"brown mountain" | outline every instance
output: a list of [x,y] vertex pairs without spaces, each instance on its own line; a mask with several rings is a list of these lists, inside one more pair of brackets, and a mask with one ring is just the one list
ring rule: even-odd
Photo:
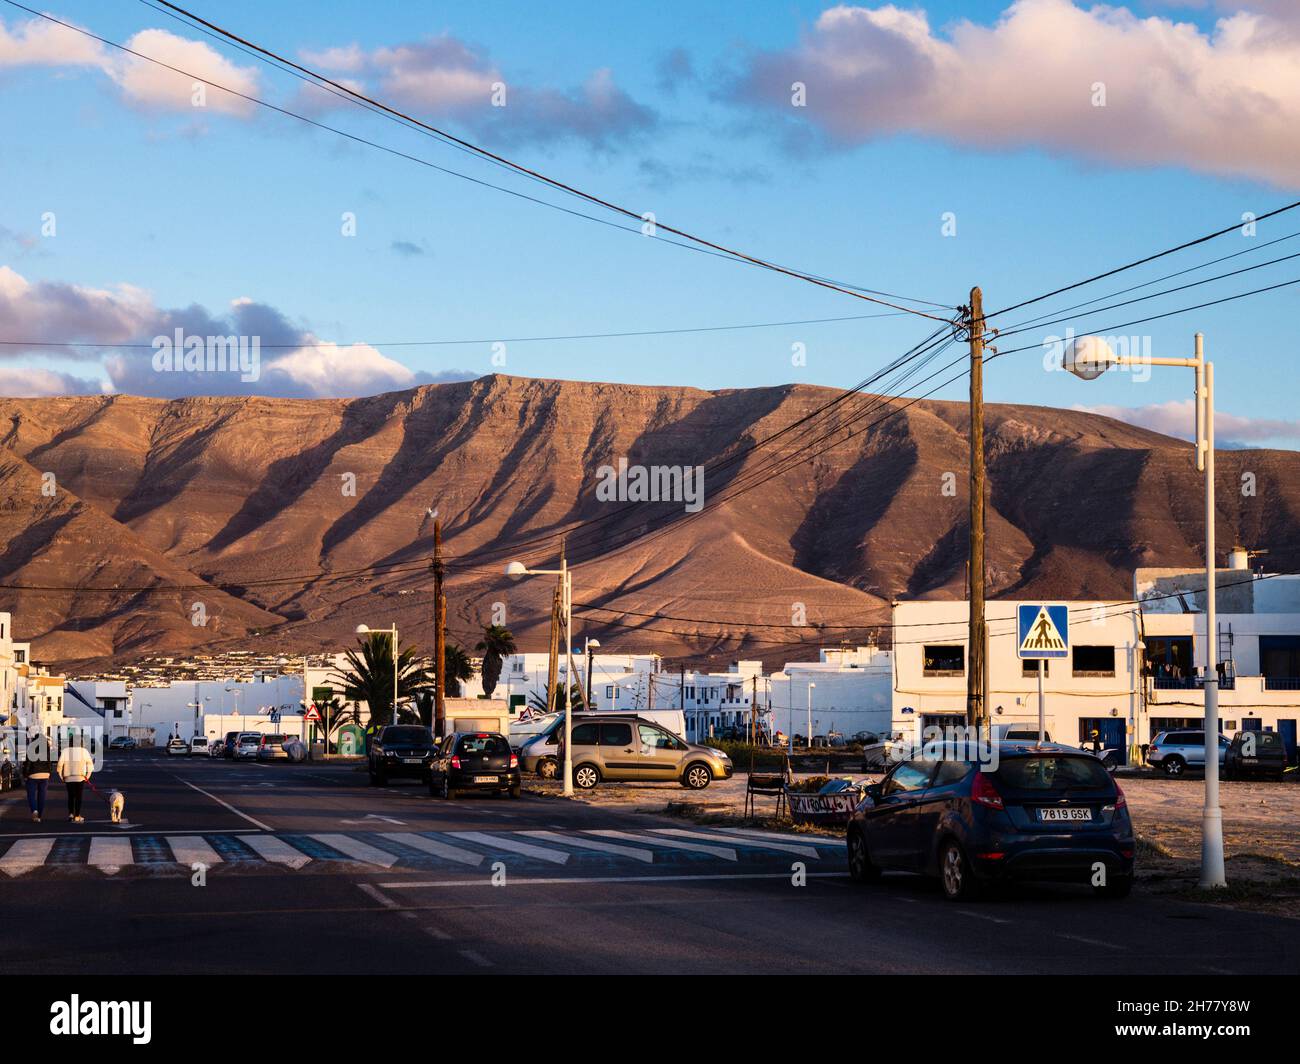
[[[450,637],[471,645],[499,602],[523,649],[544,650],[551,582],[541,577],[510,583],[500,575],[507,559],[553,568],[557,534],[569,528],[575,601],[584,605],[574,636],[598,635],[606,649],[658,650],[670,657],[798,657],[796,644],[858,639],[887,619],[890,597],[962,595],[965,581],[966,409],[962,403],[923,401],[903,407],[860,395],[802,423],[838,393],[801,385],[717,391],[491,377],[354,400],[200,398],[170,401],[123,396],[1,400],[0,608],[14,611],[17,635],[35,640],[37,656],[66,663],[251,645],[271,650],[320,649],[348,643],[356,623],[398,624],[405,639],[431,643],[430,505],[440,511],[450,569]],[[1189,444],[1096,415],[1043,407],[988,406],[988,569],[994,595],[1127,598],[1135,565],[1197,565],[1202,535],[1202,492]],[[1300,564],[1300,452],[1234,449],[1219,453],[1219,543],[1270,549],[1273,568]],[[703,512],[687,514],[682,503],[601,501],[598,469],[621,458],[636,466],[707,466]],[[811,460],[782,467],[773,463],[819,450]],[[1245,473],[1254,474],[1254,495],[1241,491]],[[764,447],[747,448],[784,428],[785,433]]]

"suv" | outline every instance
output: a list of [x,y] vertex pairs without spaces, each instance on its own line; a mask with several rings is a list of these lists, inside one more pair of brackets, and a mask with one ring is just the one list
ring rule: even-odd
[[209,743],[206,736],[197,735],[192,737],[189,743],[189,752],[190,756],[199,755],[207,756]]
[[430,761],[433,755],[435,741],[429,728],[418,725],[389,725],[382,728],[370,744],[367,763],[369,782],[372,786],[385,786],[391,777],[406,777],[427,780]]
[[237,760],[256,759],[261,745],[262,733],[258,732],[240,732],[237,737],[232,752],[232,757]]
[[[602,781],[675,781],[690,789],[704,789],[715,778],[729,779],[735,770],[726,752],[709,747],[688,743],[651,721],[632,715],[601,713],[597,719],[575,715],[572,731],[573,751],[573,782],[579,788],[592,789]],[[556,764],[563,765],[564,757],[561,732]]]
[[284,748],[286,737],[282,734],[263,734],[261,738],[256,756],[258,760],[267,760],[288,759],[288,754]]
[[220,744],[222,751],[221,756],[228,759],[233,759],[235,755],[235,748],[241,733],[238,731],[230,731],[225,734],[224,739]]
[[[1188,767],[1204,767],[1204,761],[1205,731],[1189,731],[1163,731],[1157,734],[1150,744],[1147,757],[1149,764],[1161,768],[1170,777],[1182,776]],[[1226,752],[1230,742],[1225,736],[1220,735],[1218,757],[1220,765],[1224,763]]]
[[959,901],[977,894],[985,882],[1035,880],[1089,883],[1104,897],[1124,897],[1133,883],[1135,840],[1123,790],[1094,756],[1057,744],[1037,746],[1001,743],[991,769],[955,748],[921,754],[897,764],[880,783],[871,785],[848,825],[846,838],[851,879],[861,883],[878,879],[885,868],[940,876],[946,897]]
[[1271,777],[1281,782],[1287,768],[1287,753],[1280,735],[1271,731],[1240,731],[1235,734],[1228,747],[1223,764],[1223,778],[1241,778],[1254,775]]

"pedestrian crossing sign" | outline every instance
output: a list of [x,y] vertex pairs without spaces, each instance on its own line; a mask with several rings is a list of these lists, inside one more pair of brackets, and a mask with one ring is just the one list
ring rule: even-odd
[[1024,659],[1041,659],[1064,658],[1069,654],[1069,638],[1068,607],[1063,604],[1018,604],[1018,657]]

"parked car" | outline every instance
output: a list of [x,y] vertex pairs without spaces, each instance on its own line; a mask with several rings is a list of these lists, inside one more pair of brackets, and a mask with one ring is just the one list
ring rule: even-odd
[[[726,752],[706,746],[688,743],[652,722],[635,715],[601,713],[585,718],[575,714],[572,732],[574,784],[583,789],[592,789],[602,781],[675,781],[690,789],[705,789],[714,778],[729,779],[735,770]],[[563,748],[557,754],[557,762],[563,763]]]
[[[993,738],[998,741],[1038,742],[1039,732],[1036,724],[1020,723],[1010,723],[998,724],[994,723],[991,727]],[[1044,729],[1044,738],[1046,742],[1053,742],[1052,737],[1049,729]]]
[[209,757],[214,759],[226,757],[226,749],[224,740],[218,739],[209,742],[207,753]]
[[[1154,767],[1162,768],[1168,776],[1175,777],[1183,775],[1189,767],[1204,768],[1205,762],[1204,752],[1205,734],[1203,730],[1182,730],[1178,731],[1162,731],[1153,738],[1148,750],[1148,762]],[[1219,735],[1219,765],[1223,764],[1230,741],[1227,737]]]
[[236,740],[233,749],[233,757],[238,760],[249,760],[256,759],[261,744],[262,732],[240,732]]
[[435,751],[429,766],[429,792],[433,795],[452,800],[461,791],[476,790],[507,794],[514,799],[521,797],[521,779],[518,756],[510,748],[508,739],[500,733],[484,732],[456,732],[444,738]]
[[241,732],[237,731],[231,731],[226,733],[222,744],[222,756],[228,759],[233,759],[235,755],[235,748],[238,742]]
[[557,757],[559,746],[557,731],[562,731],[563,722],[562,718],[553,724],[547,731],[533,736],[525,741],[519,749],[518,754],[522,770],[531,773],[536,774],[545,779],[555,779],[558,769]]
[[134,737],[128,736],[117,736],[112,739],[109,744],[108,749],[113,750],[126,751],[135,750],[138,746],[138,742]]
[[525,721],[517,720],[511,723],[508,736],[511,747],[517,751],[526,743],[534,737],[549,731],[557,721],[563,721],[563,713],[537,713]]
[[[957,748],[945,748],[942,757],[919,756],[897,763],[881,783],[872,785],[848,824],[846,840],[851,878],[859,882],[875,881],[885,869],[939,876],[946,897],[957,900],[975,896],[986,883],[1022,880],[1048,880],[1091,883],[1100,895],[1125,897],[1132,888],[1135,847],[1133,829],[1122,789],[1094,756],[1058,744],[1039,746],[999,743],[996,769],[989,771]],[[1104,867],[1105,882],[1096,884],[1097,865]]]
[[1286,749],[1280,735],[1271,731],[1240,731],[1235,733],[1226,751],[1223,768],[1223,778],[1268,777],[1281,781],[1286,771],[1288,762]]
[[289,756],[284,747],[286,737],[281,734],[261,734],[256,756],[259,761],[274,760],[287,760]]
[[197,735],[192,737],[189,743],[188,752],[190,756],[201,755],[208,755],[209,742],[206,736],[201,736]]
[[369,781],[372,786],[385,786],[390,778],[401,777],[414,778],[427,781],[430,762],[434,754],[435,740],[429,728],[419,725],[387,725],[370,742],[367,759]]

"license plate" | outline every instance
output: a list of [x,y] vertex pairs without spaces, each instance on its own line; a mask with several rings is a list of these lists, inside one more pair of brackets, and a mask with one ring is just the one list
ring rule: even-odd
[[423,760],[419,758],[403,758],[401,763],[408,764],[420,764]]
[[1092,810],[1087,807],[1059,807],[1057,808],[1039,808],[1038,813],[1039,822],[1084,822],[1092,820]]
[[477,784],[491,784],[497,782],[497,776],[475,776],[472,781]]

